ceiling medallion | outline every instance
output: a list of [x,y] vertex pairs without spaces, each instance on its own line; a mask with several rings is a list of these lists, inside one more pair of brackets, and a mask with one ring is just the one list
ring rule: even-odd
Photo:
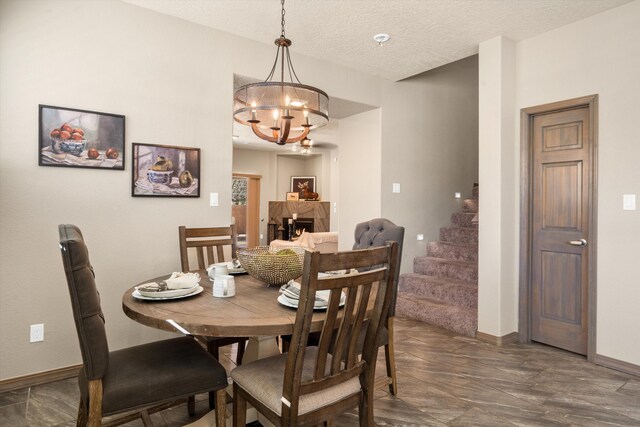
[[[284,0],[281,0],[281,36],[274,41],[277,47],[276,57],[272,68],[265,81],[245,85],[237,89],[234,95],[234,120],[244,125],[250,126],[256,136],[262,139],[281,145],[299,142],[305,139],[311,130],[325,125],[329,122],[328,111],[329,97],[324,91],[301,83],[296,74],[289,55],[289,47],[292,43],[285,35],[285,17]],[[273,81],[280,60],[280,81]]]

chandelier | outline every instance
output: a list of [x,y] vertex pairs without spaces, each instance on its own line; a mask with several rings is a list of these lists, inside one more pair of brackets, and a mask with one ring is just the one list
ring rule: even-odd
[[[281,145],[303,141],[311,130],[328,124],[328,95],[323,91],[314,87],[302,84],[295,73],[289,54],[289,47],[292,43],[285,35],[285,17],[284,0],[281,0],[281,35],[275,41],[277,48],[275,61],[271,70],[265,81],[244,85],[237,89],[234,95],[234,120],[246,126],[250,126],[255,135],[264,140]],[[279,72],[280,76],[280,81],[273,80],[280,62]]]

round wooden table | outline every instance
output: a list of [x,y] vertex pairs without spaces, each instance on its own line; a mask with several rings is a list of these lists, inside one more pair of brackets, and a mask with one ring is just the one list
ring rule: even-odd
[[[280,291],[278,286],[269,287],[264,283],[248,275],[235,275],[236,296],[226,298],[212,297],[212,284],[205,271],[200,271],[200,285],[204,288],[203,292],[195,296],[178,299],[153,301],[136,299],[132,295],[134,288],[125,291],[122,301],[123,310],[128,317],[144,325],[163,330],[186,333],[199,336],[234,337],[255,337],[249,341],[244,359],[248,361],[268,356],[277,352],[273,336],[292,334],[296,315],[296,309],[281,305],[277,300]],[[320,331],[324,317],[324,311],[319,311],[314,314],[310,331]],[[166,275],[140,283],[163,280],[170,276]]]

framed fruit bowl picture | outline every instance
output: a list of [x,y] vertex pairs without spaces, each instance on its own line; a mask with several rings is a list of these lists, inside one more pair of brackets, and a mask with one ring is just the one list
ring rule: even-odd
[[114,170],[124,170],[125,152],[125,117],[122,115],[46,105],[39,105],[39,166],[54,166],[88,168]]
[[200,197],[200,148],[136,143],[132,143],[132,196],[155,197]]

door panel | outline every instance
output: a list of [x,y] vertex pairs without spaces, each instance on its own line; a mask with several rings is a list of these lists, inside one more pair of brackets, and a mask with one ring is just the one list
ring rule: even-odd
[[574,246],[569,241],[589,240],[590,149],[590,117],[588,108],[584,107],[534,116],[532,126],[532,188],[531,303],[531,339],[582,354],[587,354],[588,318],[588,252],[586,246]]

